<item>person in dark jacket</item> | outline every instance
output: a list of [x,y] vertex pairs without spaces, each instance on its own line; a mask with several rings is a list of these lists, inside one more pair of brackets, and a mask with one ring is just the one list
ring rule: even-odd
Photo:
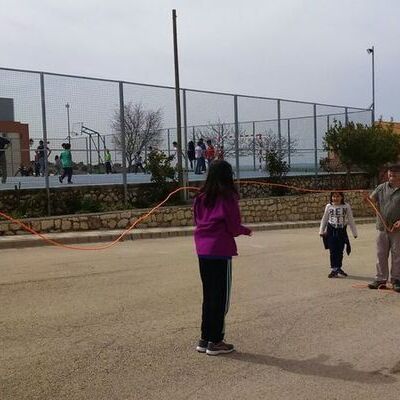
[[1,177],[1,181],[4,185],[5,184],[7,179],[7,170],[6,155],[5,153],[10,143],[10,140],[5,137],[1,136],[0,137],[0,163]]

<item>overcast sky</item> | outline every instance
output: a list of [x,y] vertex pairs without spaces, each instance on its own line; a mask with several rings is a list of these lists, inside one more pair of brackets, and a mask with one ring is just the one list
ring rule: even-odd
[[6,67],[39,70],[168,85],[174,85],[171,9],[176,8],[178,16],[178,25],[181,86],[185,87],[365,107],[371,105],[371,56],[365,51],[369,46],[375,45],[376,87],[376,115],[400,121],[400,85],[399,81],[400,61],[400,1],[396,0],[201,0],[63,0],[0,0],[2,13],[0,50],[1,58],[0,65]]

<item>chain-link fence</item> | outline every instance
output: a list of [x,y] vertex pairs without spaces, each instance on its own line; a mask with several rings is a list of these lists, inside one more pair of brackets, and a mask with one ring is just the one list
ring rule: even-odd
[[[0,107],[7,103],[7,110],[0,110],[0,134],[11,142],[7,149],[0,149],[3,175],[8,174],[7,180],[0,188],[50,188],[68,184],[68,175],[60,182],[63,175],[60,160],[66,144],[71,147],[74,185],[91,185],[124,184],[135,183],[147,182],[151,179],[144,169],[150,148],[157,148],[172,156],[176,154],[177,131],[175,103],[175,88],[112,80],[0,68]],[[215,149],[215,157],[223,157],[233,164],[237,177],[267,176],[265,154],[269,147],[276,146],[283,152],[290,174],[318,174],[320,170],[320,160],[326,157],[322,144],[324,135],[334,121],[371,123],[371,110],[367,109],[305,102],[186,89],[181,89],[182,139],[183,168],[188,174],[188,179],[205,179],[199,174],[195,174],[195,165],[188,154],[188,145],[190,141],[196,146],[200,139],[210,140]]]

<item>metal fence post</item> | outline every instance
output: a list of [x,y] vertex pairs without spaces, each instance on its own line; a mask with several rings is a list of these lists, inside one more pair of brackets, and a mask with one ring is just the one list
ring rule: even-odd
[[123,189],[124,193],[124,205],[126,208],[128,201],[127,181],[126,160],[126,147],[125,128],[124,105],[124,99],[123,86],[123,82],[119,82],[119,92],[120,114],[120,129],[121,133],[122,161],[121,165],[122,167]]
[[[176,22],[177,18],[175,9],[172,10],[173,30],[174,60],[175,82],[175,99],[176,117],[177,139],[177,164],[178,180],[180,187],[184,186],[183,182],[182,161],[182,140],[181,123],[182,125],[181,116],[180,91],[179,69],[178,52],[177,28],[177,24]],[[184,194],[182,193],[180,198],[184,199]]]
[[14,177],[15,174],[14,163],[14,158],[13,141],[14,140],[13,138],[9,138],[10,142],[10,153],[11,169],[11,173]]
[[315,175],[318,176],[318,152],[317,133],[317,106],[314,102],[313,107],[313,112],[314,132],[314,161]]
[[252,125],[253,143],[253,168],[255,172],[256,170],[256,144],[255,127],[255,123],[253,120]]
[[[185,166],[183,173],[183,183],[185,187],[188,186],[188,172],[189,168],[188,151],[187,145],[188,147],[187,128],[187,111],[186,94],[186,90],[184,89],[182,90],[183,98],[183,113],[184,143],[182,147]],[[186,188],[184,191],[184,200],[187,201],[188,199],[188,192]]]
[[93,171],[92,166],[92,136],[90,133],[89,138],[89,168],[89,172],[91,175]]
[[291,140],[290,133],[291,135],[290,128],[290,119],[287,120],[287,125],[288,147],[288,165],[290,169],[291,167],[291,150],[290,146],[291,144]]
[[88,139],[89,138],[85,137],[86,152],[86,156],[87,166],[89,166],[89,154],[88,143]]
[[98,157],[98,161],[99,173],[100,171],[101,160],[101,156],[100,152],[101,150],[100,141],[100,137],[98,133],[97,138],[97,145]]
[[236,168],[236,176],[238,187],[239,185],[240,175],[239,154],[239,132],[238,111],[238,96],[234,94],[234,111],[235,131],[234,129],[235,137],[235,148]]
[[330,117],[331,116],[327,115],[327,131],[329,131],[330,127]]
[[347,126],[349,122],[348,109],[348,107],[345,107],[345,125]]
[[47,144],[47,126],[46,113],[45,96],[45,92],[44,75],[42,71],[40,74],[41,100],[42,122],[43,137],[44,147],[44,163],[45,169],[44,173],[45,177],[45,184],[47,199],[47,207],[48,215],[51,216],[51,203],[49,185],[48,165]]
[[167,131],[167,148],[168,156],[170,156],[170,128],[168,128]]
[[282,148],[281,142],[282,144],[281,127],[281,103],[279,98],[277,101],[277,113],[278,131],[278,149],[280,153],[281,151],[281,146]]

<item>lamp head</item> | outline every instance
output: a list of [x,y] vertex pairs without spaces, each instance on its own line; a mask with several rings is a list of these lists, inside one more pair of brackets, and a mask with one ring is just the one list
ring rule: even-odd
[[369,48],[366,50],[368,54],[370,54],[374,52],[373,48]]

